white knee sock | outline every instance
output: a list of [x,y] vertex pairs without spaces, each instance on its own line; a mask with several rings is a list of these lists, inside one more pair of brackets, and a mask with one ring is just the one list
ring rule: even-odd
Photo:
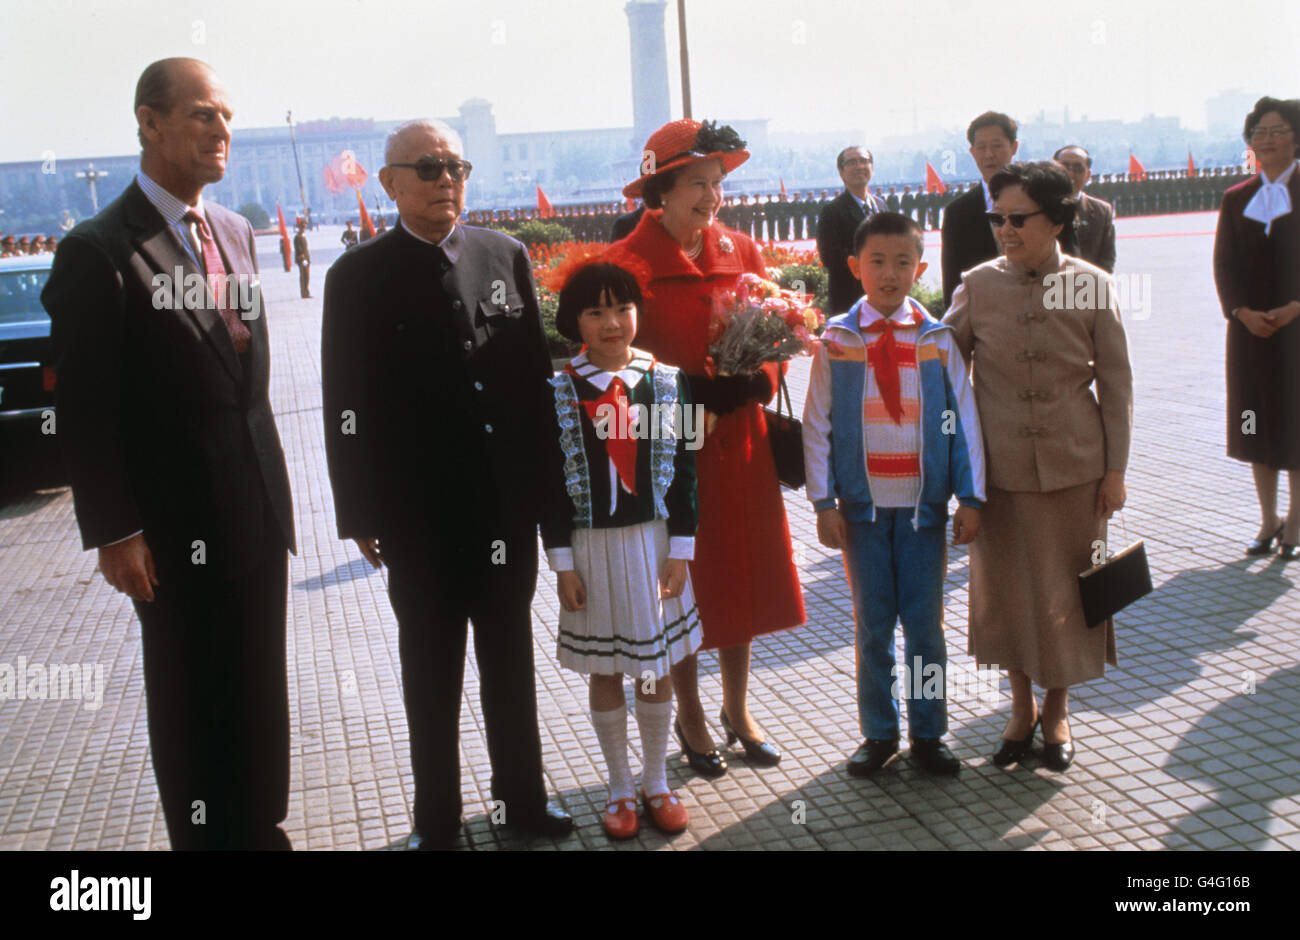
[[628,754],[627,729],[627,709],[625,704],[620,704],[617,708],[607,711],[592,711],[592,721],[607,767],[609,778],[609,801],[635,799],[635,792]]
[[644,761],[642,773],[642,787],[647,796],[669,792],[667,780],[666,757],[668,749],[672,711],[672,700],[661,703],[651,703],[636,698],[636,714],[642,742]]

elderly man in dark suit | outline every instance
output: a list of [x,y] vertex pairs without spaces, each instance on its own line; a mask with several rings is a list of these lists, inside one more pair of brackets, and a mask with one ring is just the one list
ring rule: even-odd
[[961,281],[962,273],[985,261],[998,257],[1000,252],[986,217],[992,210],[992,200],[987,184],[995,173],[1011,163],[1018,149],[1018,124],[1006,114],[988,111],[975,118],[968,127],[967,136],[971,154],[982,177],[980,184],[955,199],[946,207],[941,228],[941,267],[945,306],[950,304],[952,295]]
[[853,252],[853,236],[859,224],[868,216],[885,210],[884,202],[868,190],[874,167],[874,158],[866,147],[849,146],[837,155],[837,169],[846,189],[829,203],[818,220],[816,238],[818,252],[823,266],[828,271],[830,316],[846,312],[862,295],[861,283],[848,268],[848,258]]
[[1086,149],[1079,145],[1068,145],[1057,150],[1053,158],[1065,168],[1073,182],[1078,203],[1074,224],[1077,247],[1077,256],[1113,274],[1116,258],[1116,239],[1112,205],[1083,191],[1091,179],[1091,158]]
[[143,148],[139,173],[122,195],[95,217],[72,230],[59,247],[42,299],[52,319],[58,378],[58,435],[64,448],[84,548],[98,550],[99,568],[110,585],[131,597],[141,622],[151,755],[171,843],[174,849],[288,849],[291,844],[279,825],[286,815],[289,777],[289,720],[285,652],[287,553],[295,547],[289,479],[268,396],[269,352],[251,225],[243,217],[202,199],[202,189],[225,175],[232,109],[218,77],[198,59],[156,61],[140,75],[134,106]]
[[380,181],[398,209],[400,221],[393,229],[337,259],[326,277],[322,340],[322,375],[326,448],[340,537],[353,539],[372,566],[387,565],[389,595],[396,615],[415,789],[413,840],[426,849],[453,846],[461,823],[458,731],[468,622],[472,620],[492,777],[492,820],[532,833],[559,836],[572,831],[572,818],[546,802],[537,720],[530,607],[537,576],[537,525],[541,514],[544,441],[551,369],[527,251],[505,234],[458,224],[470,170],[457,132],[440,121],[412,121],[397,127],[388,138]]

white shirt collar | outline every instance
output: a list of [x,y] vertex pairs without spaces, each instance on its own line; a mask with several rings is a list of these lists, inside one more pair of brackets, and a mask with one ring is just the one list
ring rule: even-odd
[[1290,213],[1292,209],[1288,183],[1296,168],[1297,163],[1293,160],[1286,170],[1279,175],[1276,180],[1270,181],[1262,169],[1260,171],[1261,186],[1251,199],[1243,211],[1244,216],[1264,224],[1266,235],[1270,234],[1273,221]]
[[579,376],[603,392],[607,390],[613,378],[618,377],[629,390],[639,383],[654,364],[653,356],[644,351],[631,346],[632,357],[627,366],[615,373],[611,373],[600,369],[589,360],[585,350],[571,360],[570,365]]
[[456,226],[454,223],[452,228],[442,241],[436,243],[417,234],[408,227],[404,223],[399,217],[398,223],[411,236],[424,243],[441,247],[445,245],[455,231]]
[[988,183],[985,180],[981,179],[981,184],[983,191],[987,212],[992,212],[994,203]]
[[877,320],[886,319],[891,319],[902,328],[910,328],[914,324],[901,322],[912,318],[914,310],[920,306],[919,302],[909,295],[900,307],[888,317],[873,306],[863,297],[860,303],[859,314],[859,327],[865,329]]
[[204,213],[201,193],[194,206],[190,206],[164,188],[141,170],[136,173],[136,181],[147,198],[170,226],[182,223],[187,212],[193,210],[201,214]]

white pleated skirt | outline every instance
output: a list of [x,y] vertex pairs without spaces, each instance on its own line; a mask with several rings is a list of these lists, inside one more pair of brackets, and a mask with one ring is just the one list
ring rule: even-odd
[[620,673],[640,678],[648,672],[661,679],[673,665],[696,651],[702,643],[702,631],[689,574],[681,596],[662,600],[658,578],[668,557],[669,536],[663,519],[635,525],[608,529],[574,529],[572,536],[574,566],[586,590],[585,609],[560,612],[557,659],[562,666],[584,674],[612,675]]

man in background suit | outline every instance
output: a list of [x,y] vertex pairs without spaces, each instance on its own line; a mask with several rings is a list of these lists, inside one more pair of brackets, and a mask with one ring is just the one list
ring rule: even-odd
[[295,547],[288,475],[268,396],[269,349],[251,226],[245,218],[202,199],[202,188],[225,175],[232,108],[217,76],[199,60],[179,58],[151,63],[138,80],[134,107],[143,149],[137,179],[97,216],[73,229],[60,245],[42,299],[52,319],[58,379],[57,415],[84,549],[98,549],[99,568],[110,585],[131,597],[141,622],[150,750],[173,849],[289,849],[289,840],[279,825],[286,815],[289,779],[289,720],[285,652],[287,553]]
[[545,430],[554,405],[548,382],[552,372],[526,249],[502,233],[459,225],[469,170],[458,133],[441,121],[409,121],[389,134],[379,180],[399,210],[399,225],[336,259],[326,278],[322,333],[322,378],[326,450],[340,537],[353,539],[372,566],[387,565],[389,597],[395,610],[415,788],[413,842],[424,850],[452,847],[462,824],[458,736],[468,621],[472,620],[492,778],[493,820],[533,833],[558,836],[572,831],[572,818],[546,803],[537,719],[530,608],[537,577],[537,527],[541,512]]
[[1000,254],[986,215],[992,211],[992,199],[988,189],[988,182],[996,172],[1011,163],[1018,149],[1018,124],[1006,114],[988,111],[975,118],[968,127],[967,136],[971,154],[982,177],[980,184],[953,200],[945,209],[941,230],[941,266],[945,306],[951,303],[952,294],[960,283],[962,273]]
[[1074,183],[1076,197],[1079,201],[1074,224],[1079,257],[1113,274],[1116,258],[1116,238],[1111,204],[1083,192],[1091,177],[1091,158],[1086,149],[1078,145],[1070,145],[1057,150],[1053,158],[1065,168]]
[[823,267],[828,271],[830,316],[846,312],[862,295],[861,284],[848,267],[848,258],[853,252],[853,237],[859,224],[869,215],[885,210],[884,203],[868,189],[874,166],[874,158],[866,147],[849,146],[837,155],[837,168],[846,189],[828,204],[818,220],[816,238],[818,251]]

